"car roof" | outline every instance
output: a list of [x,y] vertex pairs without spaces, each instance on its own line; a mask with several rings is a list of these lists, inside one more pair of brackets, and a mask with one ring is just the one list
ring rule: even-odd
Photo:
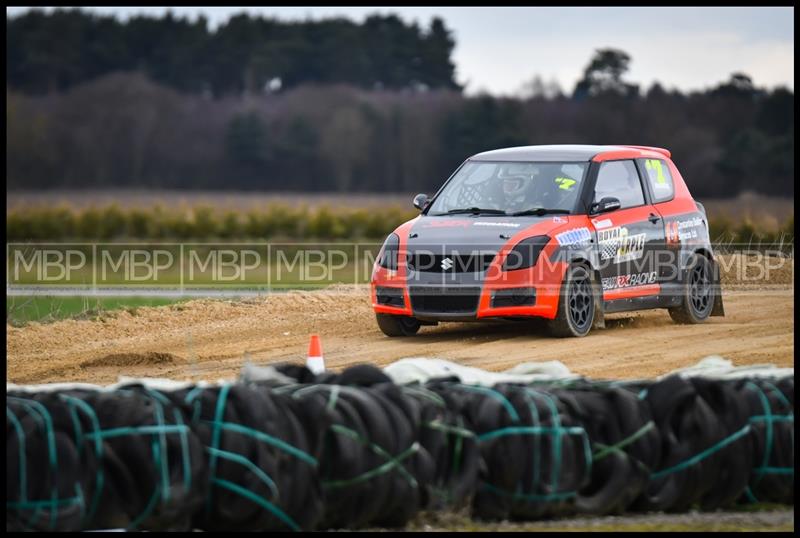
[[649,156],[649,152],[656,152],[669,157],[670,152],[661,148],[642,146],[616,145],[565,145],[537,145],[506,148],[488,151],[473,155],[469,160],[480,161],[537,161],[546,162],[569,161],[590,161],[599,154],[619,152],[634,152]]

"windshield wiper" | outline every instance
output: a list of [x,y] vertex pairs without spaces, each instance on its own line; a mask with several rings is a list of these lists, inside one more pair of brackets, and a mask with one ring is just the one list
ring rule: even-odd
[[570,210],[560,209],[551,209],[539,207],[529,209],[512,213],[509,215],[514,216],[534,215],[541,216],[547,214],[570,214]]
[[449,210],[446,214],[461,214],[465,213],[478,214],[485,213],[483,214],[505,215],[507,214],[504,210],[472,207],[470,208],[462,208]]

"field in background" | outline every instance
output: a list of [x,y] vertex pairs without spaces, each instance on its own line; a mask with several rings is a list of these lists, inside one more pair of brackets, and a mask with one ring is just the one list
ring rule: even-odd
[[[418,214],[410,202],[412,195],[407,193],[375,194],[320,194],[158,191],[77,191],[7,192],[7,242],[35,240],[63,242],[76,241],[218,240],[227,244],[236,240],[353,241],[376,253],[386,235],[399,223]],[[701,200],[708,212],[712,238],[720,242],[719,252],[730,252],[723,244],[735,242],[768,245],[780,244],[783,250],[791,251],[794,236],[793,199],[746,194],[733,199],[719,200]],[[174,303],[177,298],[8,296],[7,301],[7,323],[21,325],[31,321],[53,321],[58,319],[96,317],[107,311]],[[367,281],[369,271],[361,271],[356,279],[353,275],[354,267],[350,263],[317,286],[301,285],[301,267],[282,276],[280,282],[271,281],[271,289],[313,288],[339,283],[362,283]],[[91,281],[91,274],[78,271],[68,284],[85,284]],[[179,276],[168,271],[159,278],[159,284],[176,284]],[[242,286],[264,283],[261,273],[251,273]],[[124,284],[123,276],[114,274],[103,285]],[[196,284],[210,284],[202,274]],[[25,284],[27,276],[23,276],[19,283]]]
[[416,193],[280,193],[229,191],[128,190],[87,190],[11,191],[7,193],[7,210],[23,207],[67,205],[74,208],[101,207],[114,203],[124,208],[148,208],[160,204],[170,207],[192,207],[200,205],[212,206],[218,209],[228,209],[247,210],[257,208],[273,203],[283,203],[291,205],[305,205],[313,208],[323,205],[338,207],[358,208],[367,207],[373,208],[389,205],[398,205],[411,208],[411,200]]
[[6,304],[7,310],[7,322],[13,326],[21,326],[33,321],[45,323],[66,319],[98,319],[107,313],[119,310],[126,310],[134,316],[139,307],[161,306],[185,300],[179,299],[152,297],[106,297],[72,296],[57,297],[47,296],[7,296]]
[[[244,210],[261,208],[271,203],[284,203],[296,206],[303,205],[313,208],[323,205],[351,208],[397,206],[411,209],[411,201],[415,193],[280,193],[226,191],[124,190],[85,190],[7,191],[7,210],[29,207],[53,207],[63,204],[73,208],[101,207],[115,203],[123,208],[149,208],[159,204],[173,208],[205,205],[220,209],[233,209]],[[792,198],[768,196],[752,193],[744,193],[735,198],[723,199],[699,199],[705,206],[711,216],[725,216],[733,220],[749,217],[754,220],[774,218],[779,223],[794,215],[794,202]]]
[[[410,202],[411,196],[400,194],[294,194],[182,192],[88,192],[54,191],[45,193],[9,192],[7,203],[7,241],[134,240],[232,240],[241,239],[332,240],[353,241],[363,239],[383,240],[396,226],[418,214]],[[758,243],[791,242],[794,236],[793,199],[746,194],[730,200],[701,200],[707,209],[712,240],[728,242]]]

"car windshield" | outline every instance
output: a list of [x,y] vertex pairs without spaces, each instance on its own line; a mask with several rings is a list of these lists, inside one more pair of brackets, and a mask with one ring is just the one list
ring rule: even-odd
[[573,209],[588,166],[587,162],[501,162],[469,161],[463,165],[430,206],[427,215],[439,215],[463,213],[519,214],[541,212],[548,210],[567,213]]

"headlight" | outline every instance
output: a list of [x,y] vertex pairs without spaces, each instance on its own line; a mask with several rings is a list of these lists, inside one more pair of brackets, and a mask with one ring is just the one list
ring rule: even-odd
[[392,270],[397,270],[398,263],[399,241],[399,236],[393,232],[387,238],[378,256],[377,263],[382,267]]
[[528,268],[535,265],[541,251],[551,238],[545,234],[524,239],[515,245],[508,253],[502,267],[502,271],[508,271]]

